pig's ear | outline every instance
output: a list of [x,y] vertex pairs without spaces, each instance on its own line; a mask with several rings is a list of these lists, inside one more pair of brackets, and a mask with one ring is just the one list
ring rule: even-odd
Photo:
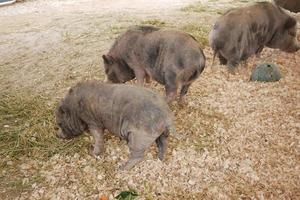
[[102,55],[103,60],[105,64],[113,64],[113,57],[109,55]]
[[63,104],[65,103],[61,102],[58,108],[58,112],[62,114],[68,113],[68,108]]
[[73,93],[73,88],[70,88],[68,92],[69,94]]
[[285,22],[284,28],[287,29],[289,29],[296,26],[297,22],[293,17],[288,17],[288,18]]

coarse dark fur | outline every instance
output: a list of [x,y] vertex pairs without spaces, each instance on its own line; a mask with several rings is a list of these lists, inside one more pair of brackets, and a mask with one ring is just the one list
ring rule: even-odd
[[275,4],[279,6],[292,12],[298,13],[299,11],[300,13],[300,1],[298,0],[273,0]]
[[260,2],[249,6],[230,10],[220,17],[215,24],[212,31],[210,32],[209,41],[214,53],[219,59],[221,64],[228,65],[230,70],[231,70],[242,61],[246,60],[251,56],[255,54],[259,54],[263,49],[266,46],[270,48],[277,48],[286,52],[295,52],[299,50],[299,45],[296,39],[296,20],[279,7],[267,2]]
[[110,84],[106,84],[95,81],[87,81],[76,85],[75,87],[71,88],[66,96],[59,105],[56,112],[56,120],[59,127],[58,137],[63,138],[72,138],[81,134],[87,130],[93,135],[94,141],[93,155],[99,155],[103,150],[103,132],[106,129],[117,136],[127,141],[131,154],[129,161],[123,167],[123,169],[129,169],[142,159],[144,151],[149,148],[152,143],[156,141],[159,151],[158,158],[163,159],[167,146],[166,138],[173,127],[172,122],[172,115],[164,99],[150,90],[145,88],[127,85]]
[[103,56],[105,71],[109,82],[118,83],[124,83],[135,78],[135,76],[139,84],[143,84],[145,78],[148,83],[151,78],[165,86],[168,103],[176,98],[177,88],[181,88],[180,95],[180,102],[184,101],[184,98],[190,85],[197,79],[204,69],[205,65],[205,57],[196,40],[191,35],[175,30],[161,29],[150,26],[137,26],[131,28],[119,36],[107,54]]

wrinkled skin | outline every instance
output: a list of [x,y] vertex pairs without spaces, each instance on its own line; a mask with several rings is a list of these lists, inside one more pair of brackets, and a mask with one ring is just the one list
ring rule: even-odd
[[259,54],[265,46],[282,50],[283,51],[292,53],[298,51],[300,47],[296,39],[296,20],[289,15],[279,7],[267,2],[260,2],[247,7],[229,10],[222,16],[218,19],[209,35],[209,41],[215,55],[219,57],[220,63],[228,66],[230,71],[233,72],[235,67],[242,61],[246,60],[251,56],[255,54]]
[[104,152],[103,133],[105,129],[128,142],[131,155],[127,163],[120,168],[123,169],[129,169],[142,160],[144,152],[149,148],[151,144],[155,141],[158,148],[158,158],[162,160],[165,154],[167,146],[167,138],[169,130],[173,128],[172,121],[172,115],[164,99],[146,88],[126,85],[106,84],[94,81],[89,81],[78,84],[70,90],[66,97],[61,102],[56,111],[56,119],[59,129],[57,136],[66,139],[71,139],[81,134],[85,131],[89,131],[93,137],[94,142],[92,150],[92,155],[99,155]]
[[279,6],[292,12],[298,13],[299,11],[300,13],[300,1],[298,0],[273,0],[275,4]]
[[205,66],[205,57],[197,42],[192,36],[185,33],[173,30],[168,30],[160,29],[150,26],[137,26],[128,30],[117,39],[107,54],[102,56],[103,58],[106,76],[108,82],[117,83],[124,83],[135,78],[137,79],[138,84],[143,85],[144,81],[149,82],[151,78],[165,86],[167,101],[170,102],[176,98],[177,94],[177,89],[181,87],[179,103],[184,103],[185,95],[187,94],[189,87],[203,71]]

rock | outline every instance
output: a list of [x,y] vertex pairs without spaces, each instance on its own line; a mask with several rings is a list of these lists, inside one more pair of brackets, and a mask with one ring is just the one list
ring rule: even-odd
[[250,78],[251,81],[270,82],[279,81],[281,77],[281,74],[277,65],[268,63],[264,63],[257,66],[252,73],[251,77]]

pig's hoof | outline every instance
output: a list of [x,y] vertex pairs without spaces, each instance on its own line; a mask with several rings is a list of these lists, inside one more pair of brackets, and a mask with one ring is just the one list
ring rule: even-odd
[[133,158],[135,159],[131,159],[128,161],[118,169],[122,170],[128,170],[132,169],[135,165],[141,161],[141,158]]
[[167,104],[171,105],[174,101],[174,99],[172,98],[166,97],[165,100],[167,103]]
[[180,98],[178,102],[178,103],[180,107],[184,107],[188,105],[188,104],[185,98]]
[[163,161],[164,157],[164,155],[162,154],[158,154],[158,159],[161,161]]
[[229,74],[234,75],[236,75],[236,72],[234,68],[233,67],[229,67],[228,70]]
[[126,171],[130,169],[127,164],[124,164],[120,166],[119,169],[121,171]]
[[90,147],[89,153],[90,151],[90,155],[94,156],[95,157],[101,156],[103,152],[104,151],[100,149],[96,149],[92,144]]

